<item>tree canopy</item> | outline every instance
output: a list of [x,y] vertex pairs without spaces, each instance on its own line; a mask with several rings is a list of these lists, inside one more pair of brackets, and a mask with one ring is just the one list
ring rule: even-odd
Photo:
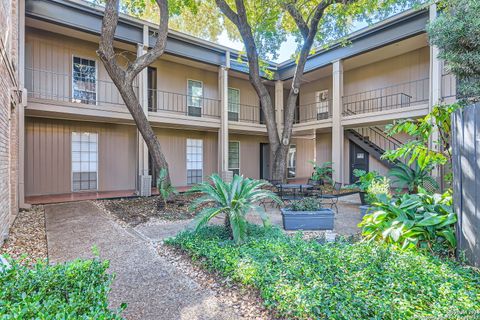
[[457,89],[460,96],[475,97],[480,98],[480,1],[476,0],[449,0],[441,2],[440,6],[442,12],[439,17],[430,24],[428,28],[428,32],[431,43],[439,48],[439,57],[445,61],[449,70],[460,80],[459,85]]
[[[292,17],[285,9],[285,4],[293,4],[306,21],[310,19],[315,7],[322,2],[332,2],[333,4],[327,7],[319,23],[321,27],[315,38],[314,48],[327,45],[346,36],[359,25],[371,24],[394,14],[427,2],[427,0],[358,0],[333,1],[306,0],[302,1],[292,0],[244,0],[245,7],[259,53],[261,59],[277,59],[281,44],[286,41],[288,35],[294,36],[298,46],[296,51],[299,51],[303,40],[301,33]],[[222,13],[218,8],[214,0],[168,0],[170,17],[169,28],[212,41],[216,42],[224,30],[232,41],[242,41],[237,29]],[[121,0],[121,11],[132,16],[153,22],[158,24],[159,10],[155,0]],[[235,0],[230,0],[227,3],[236,11]],[[105,0],[91,0],[97,4],[104,4]]]

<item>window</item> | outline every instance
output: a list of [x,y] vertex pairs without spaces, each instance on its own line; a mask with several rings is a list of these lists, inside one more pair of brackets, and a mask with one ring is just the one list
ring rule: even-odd
[[199,139],[187,139],[187,184],[189,185],[198,183],[202,182],[203,178],[203,141]]
[[157,110],[157,69],[153,67],[148,67],[147,72],[147,78],[148,100],[148,110],[156,112]]
[[98,157],[98,133],[80,132],[72,132],[72,191],[95,190],[97,189],[97,179]]
[[326,119],[328,119],[329,113],[328,91],[329,90],[322,90],[324,91],[319,91],[315,92],[315,98],[317,113],[317,120]]
[[228,119],[231,121],[238,121],[239,119],[240,99],[240,90],[235,88],[228,88]]
[[201,116],[201,112],[203,95],[203,83],[200,81],[192,80],[188,80],[188,93],[187,91],[188,99],[188,115],[191,116],[195,116],[199,117]]
[[233,175],[239,175],[240,173],[240,142],[236,141],[231,141],[229,142],[228,151],[228,170],[233,172]]
[[296,145],[290,145],[287,158],[287,178],[294,178],[296,175]]
[[78,57],[73,57],[72,84],[73,97],[73,101],[76,102],[88,104],[96,104],[97,96],[96,91],[96,64],[95,60],[86,59]]

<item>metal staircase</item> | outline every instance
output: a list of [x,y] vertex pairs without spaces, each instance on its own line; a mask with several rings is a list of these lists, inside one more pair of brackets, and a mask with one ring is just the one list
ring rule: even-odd
[[381,157],[386,150],[392,150],[396,149],[402,145],[402,142],[392,137],[386,135],[381,128],[374,126],[372,127],[365,127],[349,129],[346,131],[348,139],[353,142],[362,148],[366,151],[372,156],[386,166],[386,167],[391,168],[396,164],[381,158]]

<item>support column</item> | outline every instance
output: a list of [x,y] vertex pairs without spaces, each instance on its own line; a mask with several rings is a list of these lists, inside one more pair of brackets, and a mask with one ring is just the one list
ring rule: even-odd
[[232,172],[228,170],[228,147],[229,139],[228,116],[228,72],[230,61],[230,56],[228,50],[226,53],[226,61],[225,66],[220,66],[218,72],[219,85],[220,101],[220,120],[221,120],[219,133],[218,140],[218,170],[222,178],[226,181],[231,181],[232,177]]
[[20,0],[18,4],[19,5],[18,12],[18,76],[19,88],[22,92],[21,97],[21,102],[18,107],[18,204],[19,208],[28,208],[31,206],[25,203],[25,109],[27,105],[27,91],[25,87],[25,77],[24,73],[25,69],[25,0]]
[[[436,46],[430,46],[430,81],[429,86],[430,90],[429,101],[429,111],[432,111],[433,106],[437,105],[441,103],[442,95],[442,75],[443,65],[442,61],[438,58],[439,50]],[[429,141],[429,148],[436,151],[439,151],[439,145],[435,142],[439,140],[439,134],[438,130],[434,130],[431,135]],[[429,9],[430,21],[436,20],[437,16],[437,9],[436,4],[432,4]],[[436,178],[441,177],[441,168],[437,167],[432,171],[432,175]]]
[[275,83],[275,120],[277,124],[278,136],[279,134],[280,138],[283,131],[284,119],[284,96],[283,92],[284,88],[283,85],[283,81],[279,80],[278,79]]
[[343,60],[338,60],[333,63],[333,72],[332,76],[333,80],[332,105],[332,160],[333,164],[332,167],[334,171],[333,176],[334,181],[344,183],[344,129],[341,123],[341,118],[343,107],[342,99],[343,95]]
[[[137,155],[138,171],[138,176],[137,191],[140,196],[151,196],[151,183],[152,177],[149,173],[149,159],[148,148],[139,130],[137,128],[137,138],[138,151]],[[138,76],[138,95],[139,101],[148,120],[148,79],[147,81],[148,72],[146,68],[140,72]],[[138,44],[137,49],[137,56],[143,55],[148,49],[148,26],[144,26],[144,35],[143,44]]]

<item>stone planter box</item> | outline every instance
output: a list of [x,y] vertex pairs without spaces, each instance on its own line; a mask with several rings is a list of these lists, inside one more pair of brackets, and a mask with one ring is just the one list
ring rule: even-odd
[[360,206],[360,211],[362,219],[363,219],[363,218],[368,212],[371,207],[372,206],[367,205],[364,205]]
[[333,230],[334,226],[334,214],[333,210],[325,208],[317,211],[293,211],[287,208],[282,208],[281,210],[282,214],[283,226],[285,230]]

